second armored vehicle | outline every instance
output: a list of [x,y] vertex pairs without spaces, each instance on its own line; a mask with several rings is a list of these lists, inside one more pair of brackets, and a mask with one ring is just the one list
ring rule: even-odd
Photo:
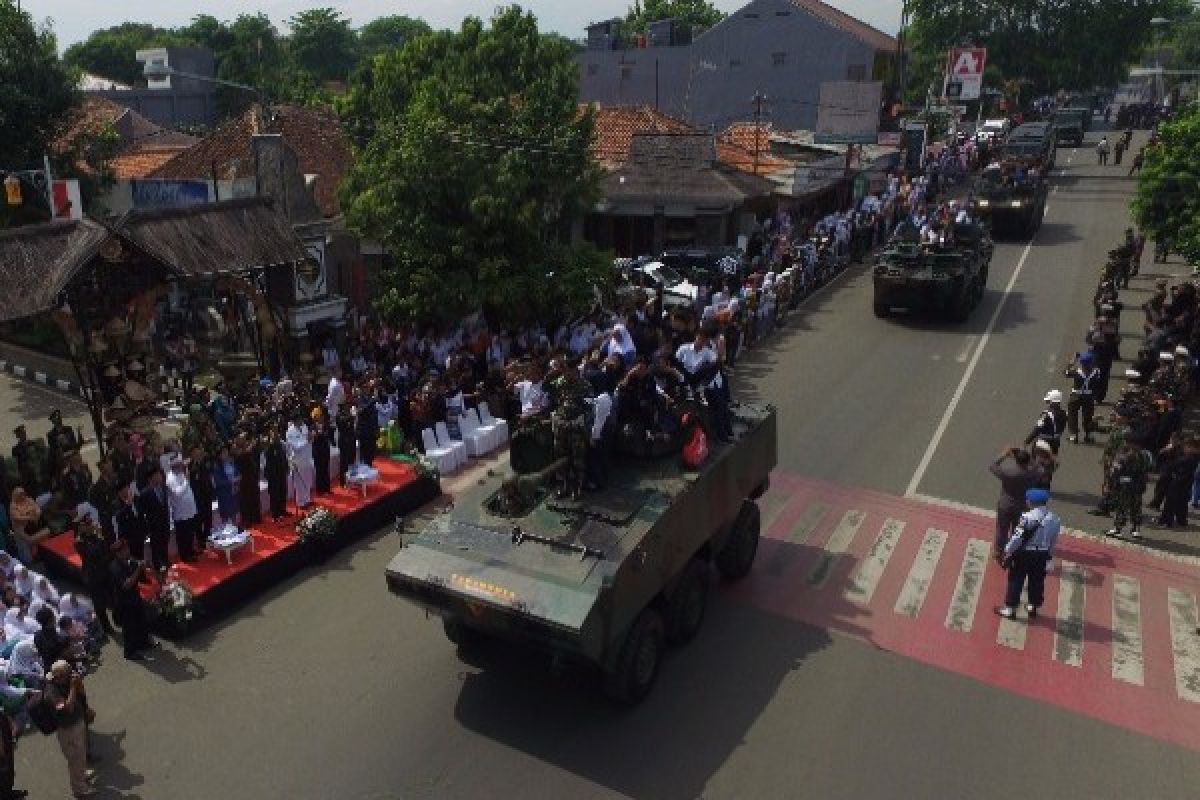
[[895,242],[878,257],[873,272],[875,317],[886,317],[896,310],[927,312],[946,317],[956,322],[964,322],[984,296],[992,251],[992,241],[978,225],[960,225],[953,245],[923,245],[911,242]]

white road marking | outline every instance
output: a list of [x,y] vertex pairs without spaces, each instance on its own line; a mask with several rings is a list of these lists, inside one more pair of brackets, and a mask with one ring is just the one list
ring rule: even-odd
[[978,337],[974,335],[968,335],[965,340],[962,349],[955,359],[957,363],[966,363],[975,344]]
[[1200,703],[1200,636],[1196,635],[1197,623],[1196,601],[1193,595],[1173,588],[1168,588],[1168,605],[1177,693],[1180,698],[1188,701]]
[[991,549],[991,543],[978,539],[969,539],[945,623],[947,628],[965,633],[971,632],[984,580],[984,574]]
[[905,525],[905,521],[889,518],[884,523],[872,548],[845,592],[846,599],[866,606],[871,602],[874,593],[899,540]]
[[1112,650],[1112,675],[1114,679],[1139,686],[1144,685],[1144,660],[1142,643],[1140,613],[1140,584],[1135,578],[1115,574],[1113,583],[1112,616],[1113,639]]
[[915,618],[920,612],[948,536],[946,532],[934,529],[928,529],[894,608],[894,612]]
[[[996,640],[998,644],[1017,650],[1023,650],[1025,645],[1027,629],[1027,621],[1023,619],[1010,619],[1001,617]],[[1018,608],[1023,608],[1028,601],[1027,591],[1023,590]]]
[[1069,561],[1061,561],[1058,607],[1054,639],[1053,656],[1055,660],[1068,665],[1078,667],[1082,665],[1083,645],[1083,613],[1085,598],[1084,572],[1080,565]]
[[1007,300],[1020,276],[1036,238],[1036,233],[1026,247],[980,340],[958,386],[955,391],[905,491],[905,496],[910,498],[915,495],[924,476],[958,406],[1003,311]]
[[829,541],[819,559],[808,576],[807,582],[814,587],[820,587],[824,585],[833,569],[836,560],[845,553],[861,526],[866,516],[864,512],[856,510],[850,510],[845,513],[832,534]]

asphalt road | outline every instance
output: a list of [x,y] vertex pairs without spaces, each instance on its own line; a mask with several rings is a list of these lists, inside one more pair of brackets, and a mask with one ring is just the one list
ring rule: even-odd
[[[105,796],[139,798],[633,798],[1195,797],[1200,773],[1194,753],[1053,707],[716,595],[699,639],[667,661],[654,694],[635,711],[618,712],[596,697],[583,674],[555,674],[536,656],[492,650],[479,665],[461,663],[434,620],[392,599],[384,589],[383,568],[398,547],[393,535],[382,532],[358,548],[261,595],[239,614],[198,634],[145,667],[126,664],[115,650],[91,682]],[[1018,441],[1032,424],[1045,389],[1065,384],[1058,372],[1082,338],[1097,270],[1125,227],[1131,182],[1096,167],[1086,148],[1063,166],[1044,226],[1032,245],[1004,242],[997,247],[986,302],[965,325],[873,318],[865,268],[856,269],[806,306],[770,344],[747,359],[736,382],[740,397],[773,401],[781,408],[780,468],[792,473],[895,494],[916,493],[986,507],[996,498],[985,464],[1004,445]],[[65,768],[53,740],[34,735],[22,740],[17,773],[36,798],[65,796]],[[1070,448],[1056,485],[1068,522],[1096,524],[1083,514],[1097,483],[1099,450]]]

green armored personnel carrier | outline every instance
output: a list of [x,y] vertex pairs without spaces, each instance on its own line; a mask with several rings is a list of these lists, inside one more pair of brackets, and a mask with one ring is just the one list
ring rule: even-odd
[[896,310],[923,312],[944,316],[955,322],[964,322],[983,298],[994,245],[986,232],[977,224],[955,226],[956,233],[954,245],[924,245],[906,241],[895,241],[878,256],[873,270],[874,316],[882,318],[889,316]]
[[1013,231],[1022,236],[1032,237],[1041,226],[1044,216],[1049,190],[1044,174],[1019,161],[1006,161],[986,168],[978,180],[975,196],[975,212],[982,218],[989,221],[992,229],[996,234]]
[[729,444],[716,444],[698,472],[683,469],[678,453],[655,458],[615,455],[608,486],[573,499],[558,498],[551,485],[558,461],[536,472],[516,473],[510,465],[492,472],[455,496],[452,509],[416,523],[386,570],[388,589],[441,617],[448,637],[462,648],[487,638],[527,643],[559,656],[600,666],[608,695],[623,703],[642,700],[653,684],[666,643],[681,644],[694,636],[702,623],[713,568],[726,580],[738,580],[750,570],[759,542],[760,514],[756,501],[768,488],[769,474],[776,463],[776,413],[774,408],[743,405],[734,409],[734,438]]

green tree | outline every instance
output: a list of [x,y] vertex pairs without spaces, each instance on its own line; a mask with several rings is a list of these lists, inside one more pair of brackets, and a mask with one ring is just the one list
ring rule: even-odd
[[349,224],[363,236],[385,244],[395,263],[382,276],[384,291],[376,305],[392,319],[451,319],[482,308],[494,320],[515,321],[576,310],[587,303],[609,265],[594,248],[566,245],[564,231],[595,202],[599,174],[589,152],[594,131],[591,113],[580,114],[577,102],[577,68],[566,45],[539,32],[535,17],[514,7],[499,10],[488,25],[469,16],[457,32],[442,31],[410,40],[403,48],[378,55],[372,68],[359,75],[341,106],[347,128],[360,146],[340,194]]
[[201,14],[193,18],[189,25],[176,29],[175,34],[180,39],[209,49],[218,57],[232,46],[234,40],[228,25],[211,15]]
[[1006,79],[1026,82],[1025,98],[1049,93],[1059,89],[1080,90],[1119,84],[1131,62],[1140,54],[1152,35],[1151,19],[1157,16],[1177,17],[1187,0],[977,0],[969,3],[962,0],[908,0],[912,21],[909,37],[911,64],[908,98],[919,102],[931,84],[940,95],[946,53],[952,46],[969,45],[988,47],[988,61],[997,66]]
[[1134,216],[1139,225],[1157,240],[1165,239],[1173,251],[1180,253],[1193,265],[1200,265],[1200,109],[1194,108],[1177,119],[1160,126],[1159,144],[1146,148],[1144,164],[1133,203]]
[[135,59],[136,50],[176,43],[180,41],[172,31],[144,23],[127,22],[120,25],[95,31],[85,41],[69,46],[62,57],[66,63],[81,70],[129,85],[144,84],[143,65]]
[[[221,79],[259,88],[268,99],[281,100],[289,84],[288,78],[289,68],[282,40],[276,28],[264,13],[239,15],[228,27],[228,39],[224,48],[216,52],[217,74]],[[217,101],[224,115],[235,115],[244,111],[255,100],[254,95],[243,90],[230,87],[218,87]]]
[[377,18],[358,29],[358,50],[361,59],[367,60],[380,53],[401,47],[413,37],[432,32],[430,26],[422,20],[402,15],[392,15]]
[[289,53],[296,66],[310,75],[318,82],[347,79],[357,60],[357,41],[348,19],[332,8],[318,8],[300,12],[288,20],[291,34],[288,44]]
[[79,100],[76,74],[58,58],[55,35],[46,27],[36,26],[28,12],[18,11],[12,0],[0,0],[0,169],[24,169],[41,167],[43,155],[68,118],[69,113]]
[[712,27],[726,16],[708,0],[636,0],[626,15],[627,29],[633,33],[646,33],[650,23],[663,19],[674,18],[680,20],[693,30]]

